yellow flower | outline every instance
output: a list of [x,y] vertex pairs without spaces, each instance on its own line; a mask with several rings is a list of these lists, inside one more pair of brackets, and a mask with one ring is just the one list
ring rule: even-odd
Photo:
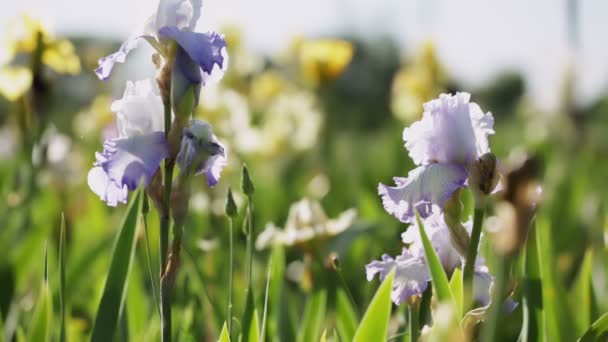
[[391,107],[393,114],[402,121],[409,122],[416,120],[421,116],[423,103],[428,99],[435,97],[444,90],[444,86],[446,79],[445,73],[437,58],[435,50],[431,42],[426,42],[423,46],[420,52],[411,63],[401,68],[397,73],[393,81]]
[[68,74],[75,75],[81,72],[81,67],[79,58],[75,53],[75,49],[71,42],[67,40],[60,40],[54,42],[49,46],[46,47],[42,57],[42,62],[60,74]]
[[286,86],[285,81],[281,75],[274,71],[265,71],[256,75],[251,82],[250,89],[250,99],[254,107],[258,108],[266,106],[284,90]]
[[12,102],[17,100],[27,92],[31,86],[32,82],[32,75],[29,69],[25,67],[11,67],[5,66],[0,68],[0,94],[10,101]]
[[300,64],[302,76],[306,81],[316,86],[323,82],[333,80],[339,76],[350,62],[352,58],[354,50],[352,44],[346,41],[334,39],[321,39],[317,40],[306,40],[298,42]]
[[9,60],[14,58],[14,56],[21,53],[26,54],[30,54],[34,53],[38,46],[38,44],[42,44],[42,62],[58,73],[65,74],[76,74],[80,72],[81,68],[80,61],[71,42],[64,39],[59,40],[55,38],[41,21],[24,13],[20,20],[9,22],[8,33],[9,40],[5,44],[6,58]]

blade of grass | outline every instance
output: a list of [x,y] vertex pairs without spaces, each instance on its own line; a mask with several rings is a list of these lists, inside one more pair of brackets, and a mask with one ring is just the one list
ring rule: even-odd
[[542,287],[537,245],[537,231],[535,225],[535,221],[532,222],[528,237],[526,244],[522,279],[524,279],[523,286],[522,309],[523,318],[522,327],[520,338],[522,342],[535,341],[545,341],[544,327],[542,316],[543,316]]
[[60,239],[59,252],[59,270],[60,282],[59,289],[60,311],[60,342],[66,342],[66,331],[65,312],[66,308],[65,293],[65,251],[66,246],[65,229],[65,220],[63,212],[61,215]]
[[40,292],[29,327],[27,335],[27,341],[49,341],[49,328],[52,312],[52,307],[51,298],[48,285],[48,251],[45,245],[44,272],[44,276]]
[[591,323],[592,303],[592,297],[593,295],[591,277],[593,263],[592,250],[588,249],[585,254],[583,261],[579,269],[579,273],[576,279],[571,292],[573,296],[569,296],[570,303],[570,309],[578,313],[574,316],[574,321],[576,328],[576,335],[579,336],[585,332]]
[[385,279],[375,294],[371,302],[366,311],[353,339],[354,342],[383,341],[387,338],[388,325],[390,317],[391,307],[391,298],[390,298],[395,271],[393,270]]
[[302,321],[300,325],[300,333],[297,340],[298,342],[315,341],[320,337],[321,329],[325,316],[327,300],[327,292],[324,290],[317,290],[308,297]]
[[267,316],[268,305],[269,291],[272,267],[272,258],[270,258],[268,266],[267,277],[265,293],[262,322],[261,331],[261,337],[260,341],[265,341],[266,324]]
[[556,272],[556,268],[554,263],[555,257],[553,253],[551,243],[553,240],[551,234],[551,229],[550,224],[546,218],[542,220],[540,216],[537,222],[537,240],[539,256],[539,262],[542,279],[543,312],[547,339],[551,341],[570,341],[574,340],[574,329],[566,301],[567,295]]
[[242,327],[243,337],[242,342],[248,342],[250,337],[250,333],[252,329],[252,326],[254,323],[255,305],[253,291],[250,285],[247,291],[245,307],[242,320]]
[[144,192],[144,201],[142,211],[142,215],[144,230],[145,244],[147,264],[150,281],[154,298],[154,299],[159,317],[161,316],[160,307],[159,295],[157,291],[156,285],[161,282],[155,278],[154,274],[158,272],[153,272],[151,261],[151,257],[149,240],[148,229],[147,213],[149,212],[149,205],[147,196]]
[[142,198],[141,191],[137,190],[134,194],[133,198],[122,221],[112,255],[110,266],[101,300],[99,304],[91,337],[91,341],[98,342],[109,341],[113,340],[117,327],[119,318],[124,305],[128,283],[128,280],[136,245],[136,233],[142,208]]
[[463,318],[463,277],[462,272],[460,268],[456,268],[451,277],[449,285],[451,293],[452,293],[459,317]]
[[226,323],[223,324],[225,325],[223,325],[219,339],[219,342],[230,342],[230,339]]
[[588,330],[577,340],[580,342],[588,342],[601,341],[608,337],[608,312],[602,316],[590,326]]
[[427,263],[437,298],[439,302],[448,301],[452,302],[452,296],[447,276],[439,259],[432,245],[429,240],[419,215],[416,211],[416,217]]
[[341,337],[344,341],[351,341],[356,331],[358,322],[357,316],[354,309],[351,304],[351,302],[343,289],[338,289],[336,297],[336,309],[337,313],[336,322],[338,332]]

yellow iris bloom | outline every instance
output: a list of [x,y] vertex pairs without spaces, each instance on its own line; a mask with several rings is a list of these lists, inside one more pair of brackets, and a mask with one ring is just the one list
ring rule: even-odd
[[321,39],[317,40],[303,40],[299,42],[299,55],[302,77],[308,82],[317,86],[323,82],[336,79],[345,69],[350,62],[354,52],[354,48],[351,43],[343,40],[333,39]]

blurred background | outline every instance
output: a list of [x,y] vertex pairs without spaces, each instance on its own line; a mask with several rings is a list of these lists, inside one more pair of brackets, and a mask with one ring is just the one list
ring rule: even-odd
[[[195,181],[183,261],[176,298],[177,333],[195,340],[217,336],[225,317],[226,280],[228,271],[226,219],[223,215],[227,186],[233,186],[239,207],[245,202],[239,188],[241,163],[246,162],[256,185],[254,221],[256,236],[261,234],[254,260],[258,307],[262,306],[267,262],[275,259],[269,316],[269,339],[293,340],[308,296],[323,287],[328,293],[328,326],[336,325],[333,317],[344,283],[349,285],[356,312],[362,313],[378,284],[366,282],[364,266],[385,252],[396,256],[402,248],[400,234],[406,227],[385,212],[376,191],[379,182],[390,183],[393,176],[405,176],[413,166],[402,143],[402,129],[421,117],[423,103],[445,92],[468,91],[483,110],[494,113],[496,134],[491,139],[492,150],[506,167],[528,155],[539,161],[544,197],[538,214],[549,227],[556,271],[563,289],[574,287],[585,256],[592,253],[594,303],[587,303],[587,322],[608,309],[606,179],[608,168],[608,51],[606,41],[608,1],[555,1],[396,1],[216,1],[206,0],[198,31],[215,30],[227,35],[230,69],[220,84],[204,86],[195,116],[211,122],[219,139],[229,147],[230,159],[219,186],[209,190],[202,177]],[[118,224],[125,208],[108,208],[89,190],[85,178],[104,139],[116,135],[115,119],[109,105],[123,94],[125,81],[154,77],[151,50],[144,42],[106,84],[94,76],[97,59],[111,53],[155,10],[156,1],[24,1],[2,3],[0,16],[0,118],[0,251],[0,304],[5,336],[17,336],[32,314],[42,277],[45,244],[48,248],[51,287],[57,295],[57,250],[61,212],[65,215],[68,241],[67,272],[70,335],[78,341],[88,335],[103,286]],[[131,274],[122,337],[138,340],[158,337],[158,321],[148,275],[145,240],[141,229],[136,261]],[[283,229],[301,230],[314,225],[329,227],[326,232],[272,245],[269,241]],[[237,223],[237,288],[245,279],[245,238],[240,232],[241,216]],[[158,219],[149,214],[149,237],[152,260],[158,259]],[[505,323],[506,339],[516,338],[522,310],[517,310]],[[333,254],[341,260],[342,275],[338,276],[325,262]],[[235,293],[236,311],[242,310],[245,290]],[[485,254],[492,269],[490,246],[484,243]],[[396,319],[391,328],[394,333],[403,322]],[[291,206],[305,197],[312,203]],[[513,283],[516,300],[521,289]],[[576,320],[579,331],[587,323]]]

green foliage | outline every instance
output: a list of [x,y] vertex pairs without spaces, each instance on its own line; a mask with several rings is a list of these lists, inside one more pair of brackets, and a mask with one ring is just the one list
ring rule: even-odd
[[28,329],[27,338],[28,341],[50,341],[50,325],[52,317],[52,299],[49,291],[48,272],[48,251],[45,247],[44,268],[44,275],[40,290],[39,296],[34,309],[34,313]]
[[130,271],[135,251],[136,241],[135,237],[139,223],[140,214],[142,210],[142,195],[140,190],[134,194],[126,214],[120,226],[112,255],[110,267],[104,288],[103,294],[99,304],[91,337],[91,341],[108,341],[113,339],[116,332],[119,319],[121,317],[126,296]]
[[384,280],[374,296],[365,313],[355,333],[353,340],[355,342],[361,342],[377,340],[382,341],[386,339],[391,309],[391,292],[395,271],[392,271]]
[[324,324],[327,299],[327,294],[325,290],[319,290],[312,293],[308,298],[299,328],[299,333],[297,342],[315,341],[318,340],[321,334],[321,330]]
[[608,335],[608,313],[605,314],[592,324],[589,328],[581,337],[578,341],[582,342],[586,342],[599,341],[605,339]]
[[450,287],[447,276],[435,251],[429,240],[418,213],[416,213],[416,218],[421,238],[424,248],[424,252],[434,288],[437,298],[440,302],[445,301],[452,301],[452,294],[450,290]]

